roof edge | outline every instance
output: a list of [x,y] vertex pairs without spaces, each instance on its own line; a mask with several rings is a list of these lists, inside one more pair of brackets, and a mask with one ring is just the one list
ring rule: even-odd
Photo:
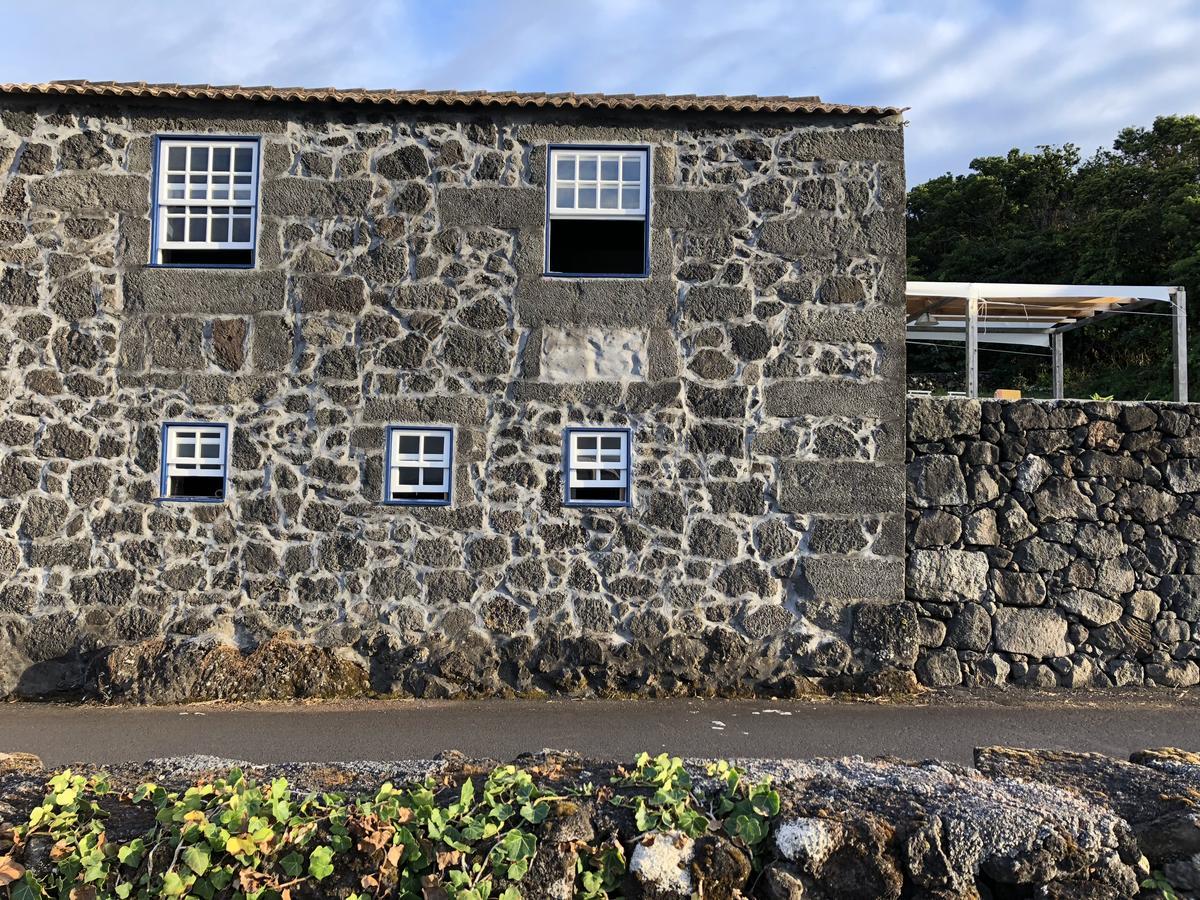
[[555,109],[560,110],[605,110],[842,115],[882,117],[902,114],[906,107],[827,103],[816,96],[637,95],[633,94],[496,92],[482,91],[410,91],[388,90],[194,84],[189,85],[136,82],[67,80],[50,82],[0,84],[0,94],[33,97],[71,97],[113,99],[178,99],[208,101],[367,105],[386,107]]

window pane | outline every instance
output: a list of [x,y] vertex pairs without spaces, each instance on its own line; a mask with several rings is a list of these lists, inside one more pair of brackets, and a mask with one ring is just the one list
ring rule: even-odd
[[180,241],[184,239],[184,225],[185,219],[173,217],[168,219],[167,236],[167,241]]
[[596,188],[592,187],[585,187],[581,186],[578,190],[578,198],[577,207],[581,209],[596,209]]
[[603,187],[600,192],[600,207],[606,209],[614,209],[618,208],[618,189],[614,187]]
[[213,149],[213,162],[212,169],[215,171],[221,171],[226,172],[230,170],[231,154],[231,148],[227,147],[217,147]]
[[186,167],[186,148],[177,146],[172,146],[167,149],[168,161],[168,170],[175,171],[183,171]]
[[622,442],[620,435],[612,435],[610,436],[602,436],[600,446],[605,449],[620,449]]
[[250,242],[251,225],[250,220],[245,218],[236,218],[232,220],[232,241],[236,242],[245,243]]
[[396,470],[397,474],[398,483],[402,485],[418,485],[420,470],[415,467],[401,467]]
[[192,242],[205,242],[207,221],[205,218],[191,218],[188,224],[188,240]]
[[207,459],[217,459],[220,455],[220,448],[219,444],[213,443],[205,443],[200,445],[201,457]]
[[215,242],[227,242],[229,239],[229,218],[214,218],[212,221],[211,236],[211,240]]
[[191,175],[189,179],[191,184],[190,195],[191,199],[207,199],[207,176],[201,175]]
[[595,157],[589,158],[581,158],[579,161],[579,180],[596,180],[597,168],[597,161]]
[[574,188],[569,186],[565,187],[560,186],[556,190],[556,207],[561,208],[572,208],[574,204]]
[[599,470],[599,480],[604,481],[620,481],[620,472],[617,470],[607,469]]
[[557,161],[556,168],[557,178],[561,180],[573,180],[575,176],[575,159],[570,156],[560,155],[556,157]]
[[229,183],[228,176],[215,176],[212,180],[212,199],[217,200],[229,200]]
[[428,486],[442,486],[444,483],[444,476],[445,470],[441,468],[422,468],[423,478],[423,485]]
[[597,438],[593,436],[582,435],[577,438],[577,446],[581,449],[595,449],[597,445]]
[[577,480],[586,481],[595,480],[595,470],[585,469],[579,469],[575,472]]
[[622,180],[640,182],[641,178],[641,156],[630,156],[623,159]]
[[177,445],[177,457],[184,459],[194,459],[196,452],[196,444],[192,441],[180,441]]
[[619,160],[616,158],[606,158],[601,161],[601,180],[614,181],[619,180]]
[[402,454],[408,454],[415,455],[419,453],[420,445],[420,437],[414,434],[400,434],[398,440],[398,452]]
[[236,171],[243,172],[249,172],[252,168],[252,149],[248,147],[240,147],[236,149],[235,158],[235,165]]
[[439,455],[444,452],[445,440],[443,436],[439,435],[431,435],[425,437],[425,453],[432,455]]
[[209,147],[192,147],[190,153],[191,157],[190,162],[190,169],[193,171],[206,171],[208,168],[208,161]]
[[626,187],[622,189],[622,209],[638,209],[640,205],[640,189],[637,187]]

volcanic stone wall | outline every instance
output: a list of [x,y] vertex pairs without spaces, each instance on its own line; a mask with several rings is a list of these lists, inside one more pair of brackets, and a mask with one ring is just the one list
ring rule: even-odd
[[[161,698],[252,691],[246,678],[210,679],[211,648],[254,648],[281,634],[320,653],[291,656],[304,665],[262,676],[264,694],[307,694],[356,680],[319,674],[317,660],[360,667],[372,690],[429,696],[540,691],[664,693],[805,689],[805,677],[844,679],[879,667],[878,654],[852,647],[856,607],[903,599],[903,169],[899,118],[530,112],[432,112],[128,100],[72,105],[7,98],[0,106],[0,695],[35,696],[152,679]],[[152,136],[205,133],[262,137],[262,179],[257,267],[249,272],[149,267]],[[551,142],[630,142],[652,146],[651,272],[647,279],[560,279],[543,276],[546,145]],[[381,505],[384,426],[427,421],[457,426],[456,495],[449,509]],[[626,425],[633,430],[634,504],[627,511],[563,507],[560,445],[568,424]],[[232,423],[231,490],[223,505],[159,504],[160,422],[183,419]]]
[[1044,688],[1142,684],[1182,687],[1200,683],[1200,645],[1196,641],[1200,615],[1200,405],[1071,401],[980,401],[910,397],[908,404],[908,595],[919,617],[913,625],[920,648],[915,670],[923,683],[936,687],[1014,683]]

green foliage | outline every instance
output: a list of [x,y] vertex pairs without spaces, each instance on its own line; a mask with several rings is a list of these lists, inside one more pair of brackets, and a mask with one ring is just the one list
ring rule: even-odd
[[1150,877],[1142,881],[1140,887],[1144,890],[1149,890],[1158,891],[1163,900],[1180,900],[1180,897],[1173,886],[1161,871],[1157,870],[1152,872]]
[[[372,796],[352,797],[335,793],[298,797],[284,778],[260,784],[238,770],[178,793],[149,782],[118,798],[104,777],[85,777],[66,770],[49,779],[44,800],[15,833],[16,847],[25,848],[33,841],[50,841],[49,868],[16,873],[0,894],[16,900],[80,900],[178,897],[289,900],[294,896],[343,896],[353,900],[390,896],[428,900],[521,900],[521,885],[537,853],[539,826],[576,804],[538,786],[530,772],[508,765],[458,783],[429,779],[399,789],[386,783]],[[707,770],[717,789],[698,791],[679,757],[641,755],[631,770],[614,779],[617,788],[582,785],[571,793],[582,801],[611,804],[632,810],[638,833],[676,829],[695,837],[722,829],[754,854],[763,846],[773,818],[779,814],[779,798],[768,782],[751,783],[742,770],[722,761]],[[618,898],[626,872],[626,848],[611,836],[591,846],[577,846],[576,890],[586,900]],[[140,806],[155,823],[147,832],[126,841],[108,840],[105,821],[117,801]]]
[[[1200,116],[1163,116],[1149,128],[1127,128],[1119,133],[1111,150],[1100,150],[1085,161],[1076,146],[1040,147],[1033,153],[1011,150],[1007,155],[973,160],[968,175],[937,177],[910,190],[908,201],[908,278],[928,280],[1183,285],[1192,297],[1200,296]],[[1169,318],[1129,314],[1073,333],[1065,340],[1067,390],[1070,395],[1112,394],[1123,399],[1171,399],[1171,355]],[[985,344],[979,356],[984,389],[1014,387],[1033,392],[1049,392],[1049,360],[1001,353]],[[959,390],[963,365],[961,347],[945,350],[915,346],[909,349],[911,373],[958,374],[948,385]],[[1188,319],[1193,327],[1200,313],[1194,303]],[[1199,343],[1190,355],[1200,361]]]

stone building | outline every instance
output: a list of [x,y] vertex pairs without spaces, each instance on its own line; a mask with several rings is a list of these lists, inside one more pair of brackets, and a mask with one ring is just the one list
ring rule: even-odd
[[798,693],[815,681],[850,685],[890,664],[886,605],[904,598],[904,180],[900,110],[790,98],[417,93],[94,83],[0,85],[0,696],[85,692],[137,699],[308,695],[371,690],[414,696],[525,693]]

